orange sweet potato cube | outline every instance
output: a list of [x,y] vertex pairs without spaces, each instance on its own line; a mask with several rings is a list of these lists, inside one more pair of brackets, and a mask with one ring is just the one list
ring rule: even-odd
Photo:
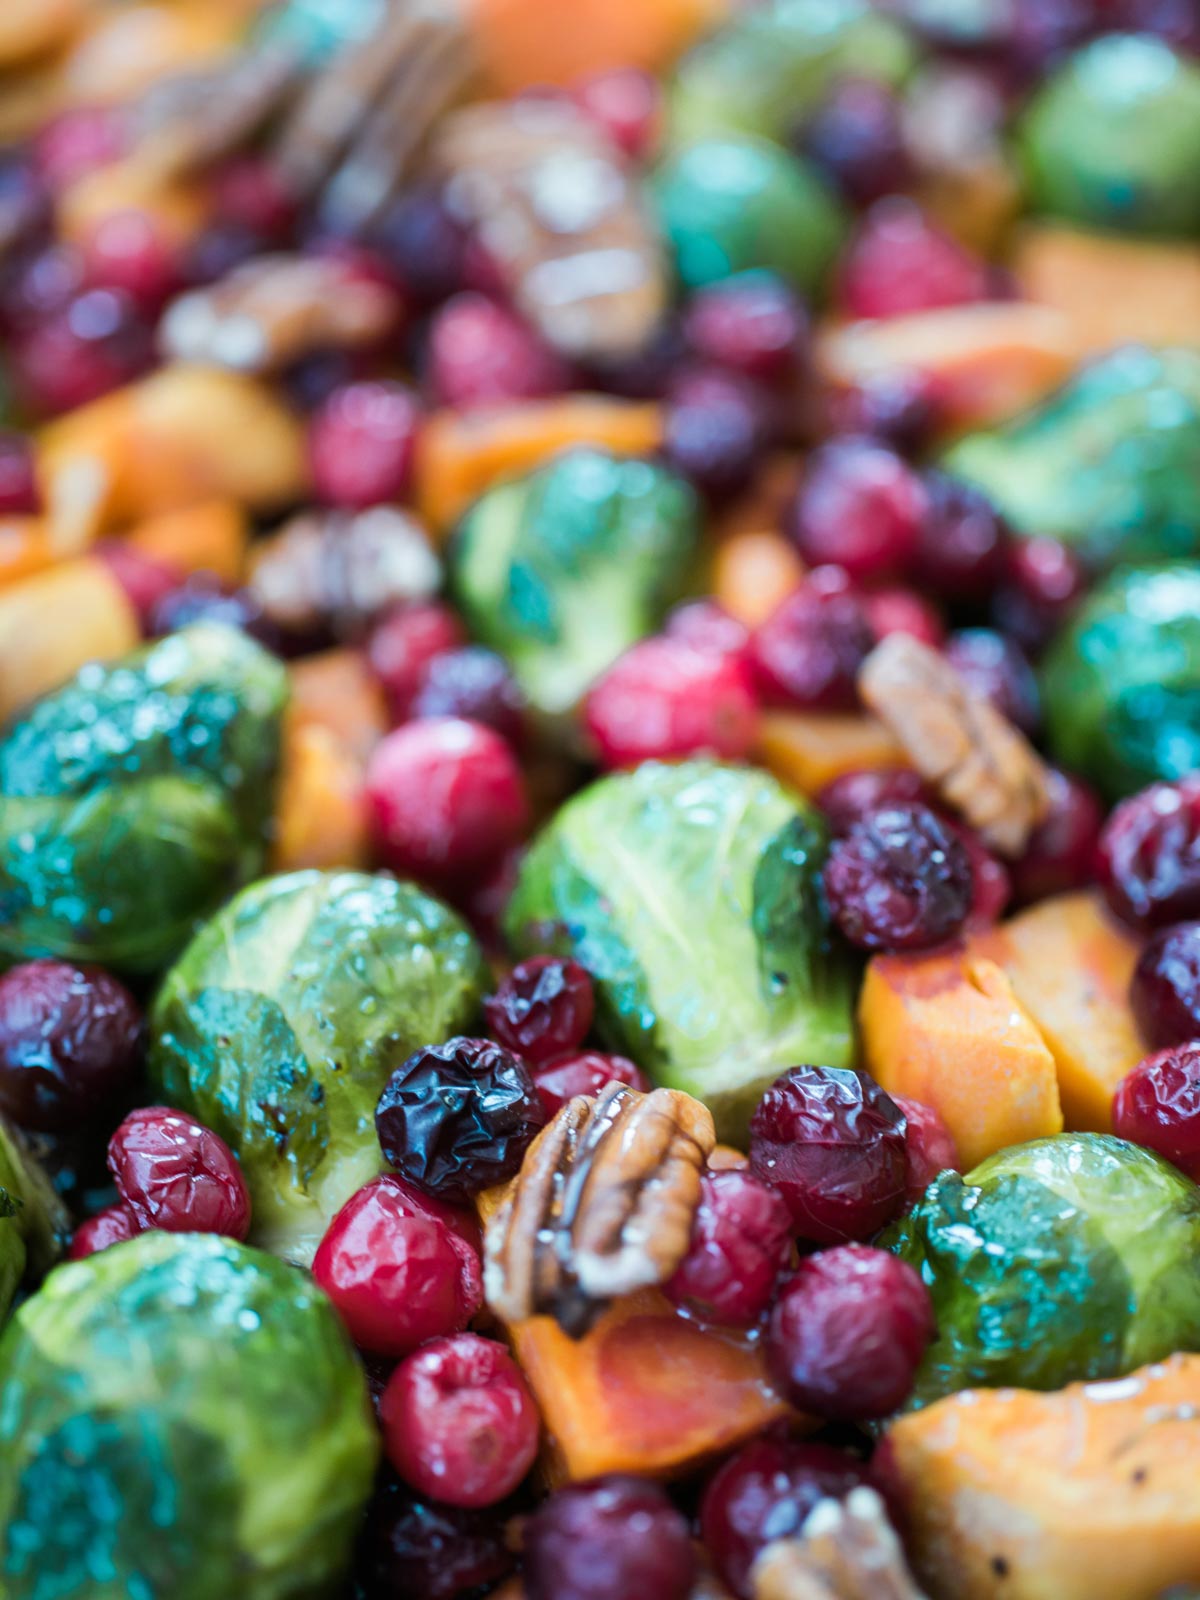
[[759,744],[761,761],[780,781],[807,796],[814,798],[827,783],[847,773],[865,769],[908,767],[910,763],[902,747],[882,722],[870,715],[815,712],[770,711],[761,717]]

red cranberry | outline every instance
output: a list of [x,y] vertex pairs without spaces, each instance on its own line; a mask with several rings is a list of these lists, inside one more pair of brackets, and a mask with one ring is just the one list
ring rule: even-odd
[[190,288],[206,286],[218,281],[255,257],[269,251],[271,243],[255,230],[239,223],[214,221],[196,238],[190,241],[184,253],[182,273],[185,284]]
[[465,634],[459,619],[445,606],[432,602],[402,606],[388,613],[375,627],[368,640],[367,653],[371,668],[385,690],[395,722],[406,720],[432,660],[444,653],[457,650],[466,643]]
[[1146,1058],[1120,1082],[1113,1103],[1113,1127],[1117,1136],[1148,1148],[1172,1162],[1190,1178],[1200,1183],[1200,1044],[1190,1042],[1162,1050]]
[[908,588],[895,587],[878,590],[864,594],[862,600],[873,634],[877,641],[896,633],[909,635],[935,649],[941,648],[946,633],[940,614],[927,598]]
[[930,502],[918,542],[917,567],[921,579],[936,595],[954,601],[985,598],[1004,577],[1008,556],[1008,528],[987,497],[974,488],[935,471],[925,475]]
[[505,947],[503,931],[503,917],[516,886],[524,849],[518,846],[507,852],[496,865],[484,874],[464,884],[451,886],[454,892],[454,903],[466,918],[489,951],[503,951]]
[[1131,982],[1130,998],[1133,1011],[1143,1036],[1157,1049],[1200,1038],[1200,922],[1191,921],[1178,924],[1155,932],[1140,954]]
[[33,325],[15,339],[12,348],[13,380],[24,404],[36,415],[53,415],[82,406],[143,374],[153,362],[153,346],[150,332],[129,295],[114,290],[96,289],[82,293],[64,308]]
[[754,1324],[768,1307],[780,1273],[789,1259],[792,1239],[790,1214],[781,1194],[744,1169],[732,1169],[704,1174],[700,1202],[694,1219],[688,1252],[663,1290],[676,1304],[685,1304],[709,1322],[746,1328]]
[[245,632],[267,648],[278,652],[281,648],[281,638],[278,628],[265,612],[259,599],[249,590],[232,588],[210,573],[198,572],[189,575],[158,597],[151,606],[146,621],[147,631],[153,636],[162,636],[198,622],[216,622]]
[[736,274],[697,291],[688,306],[683,323],[684,335],[691,350],[699,360],[733,371],[749,379],[770,384],[784,382],[795,377],[805,352],[808,334],[808,315],[792,288],[771,272],[759,270]]
[[583,79],[574,86],[572,92],[576,104],[602,129],[616,149],[629,159],[639,161],[649,156],[657,140],[662,116],[662,92],[658,79],[646,72],[633,67],[620,67],[596,73]]
[[64,311],[84,286],[82,258],[77,250],[61,243],[39,244],[18,253],[15,259],[5,263],[3,275],[0,279],[0,314],[14,339],[28,334],[30,328]]
[[751,1568],[761,1551],[774,1540],[797,1537],[811,1512],[822,1498],[842,1499],[867,1481],[862,1467],[851,1457],[825,1444],[802,1442],[771,1434],[755,1439],[728,1459],[709,1481],[701,1502],[700,1523],[703,1541],[722,1579],[740,1600],[752,1600]]
[[127,294],[142,316],[154,319],[170,296],[181,286],[182,272],[178,248],[152,216],[141,210],[128,210],[111,214],[99,220],[82,245],[83,270],[89,287],[119,290]]
[[866,215],[840,266],[840,298],[848,315],[863,318],[885,318],[989,299],[991,283],[987,264],[966,251],[957,241],[933,225],[913,201],[897,196],[879,201]]
[[125,986],[101,968],[47,959],[17,965],[0,978],[0,1110],[23,1127],[52,1133],[80,1125],[128,1083],[139,1061],[143,1022],[136,1002]]
[[895,768],[878,768],[845,773],[833,780],[822,789],[818,797],[818,804],[826,816],[834,835],[844,836],[876,810],[893,805],[903,805],[924,800],[926,793],[923,779],[913,769]]
[[505,1536],[504,1517],[490,1510],[470,1510],[418,1498],[396,1476],[384,1470],[369,1508],[356,1563],[358,1584],[354,1592],[366,1600],[466,1600],[488,1590],[505,1577],[516,1563]]
[[1200,56],[1200,11],[1193,0],[1107,0],[1108,27],[1114,30],[1154,34],[1179,50]]
[[555,1057],[579,1049],[591,1026],[594,1007],[594,991],[589,973],[572,959],[540,954],[519,962],[484,1004],[489,1029],[500,1044],[524,1057],[533,1066],[544,1065]]
[[965,926],[969,930],[987,927],[995,923],[1007,905],[1012,895],[1012,881],[1006,866],[988,850],[976,832],[959,819],[938,811],[939,818],[964,849],[970,866],[972,881],[971,903]]
[[1012,540],[1007,555],[1007,578],[992,598],[992,615],[997,627],[1028,651],[1040,652],[1062,626],[1087,588],[1087,576],[1082,564],[1068,546],[1050,537]]
[[645,400],[663,398],[679,377],[688,356],[688,349],[678,320],[668,315],[641,347],[631,352],[599,359],[593,363],[589,373],[595,386],[603,391],[627,398]]
[[0,431],[0,517],[34,515],[40,510],[40,497],[35,474],[33,450],[29,438],[15,432]]
[[592,1051],[558,1057],[534,1069],[534,1080],[547,1122],[565,1105],[576,1096],[594,1097],[609,1082],[621,1082],[642,1093],[649,1092],[652,1086],[636,1064],[623,1056]]
[[263,156],[247,154],[232,157],[214,169],[209,177],[210,193],[216,218],[221,222],[252,230],[265,240],[283,242],[291,233],[296,221],[296,203],[284,184],[276,167]]
[[70,1260],[80,1260],[132,1238],[144,1229],[134,1212],[125,1204],[116,1204],[87,1219],[76,1229],[67,1253]]
[[456,717],[490,727],[510,744],[520,745],[525,731],[525,701],[505,660],[494,652],[479,646],[465,646],[439,652],[428,662],[419,688],[412,699],[409,713],[413,718]]
[[835,841],[824,869],[824,884],[832,916],[845,937],[857,948],[865,950],[917,950],[940,944],[960,931],[971,907],[973,882],[970,858],[959,837],[932,810],[918,802],[885,806],[867,816],[844,837]]
[[693,1576],[694,1558],[685,1519],[672,1505],[663,1488],[645,1479],[613,1475],[564,1487],[542,1504],[526,1524],[524,1574],[528,1600],[607,1600],[618,1595],[623,1600],[687,1600]]
[[1175,784],[1157,783],[1118,804],[1101,832],[1097,858],[1097,875],[1113,910],[1126,921],[1146,929],[1200,916],[1200,775]]
[[870,1237],[896,1216],[904,1206],[907,1172],[904,1117],[889,1096],[865,1072],[803,1065],[783,1074],[763,1097],[750,1122],[750,1168],[755,1175],[780,1191],[789,1209],[794,1229],[804,1238],[823,1243],[841,1243]]
[[1078,778],[1056,769],[1049,769],[1050,811],[1028,841],[1024,855],[1012,867],[1014,888],[1020,900],[1031,901],[1087,886],[1092,882],[1104,813],[1097,795]]
[[697,651],[681,640],[659,636],[637,643],[606,671],[587,694],[583,710],[584,724],[604,766],[632,766],[646,760],[671,760],[705,751],[728,760],[743,759],[755,747],[759,711],[748,666],[738,657]]
[[668,463],[706,495],[718,501],[726,498],[746,487],[768,440],[766,409],[761,394],[745,380],[715,367],[689,370],[672,384],[665,416],[663,450]]
[[132,1111],[114,1132],[108,1146],[108,1163],[121,1196],[144,1228],[219,1233],[238,1239],[246,1238],[251,1221],[251,1202],[241,1171],[230,1149],[219,1136],[184,1113],[161,1105]]
[[891,1415],[908,1398],[921,1359],[934,1331],[934,1313],[928,1292],[914,1268],[887,1252],[858,1244],[823,1251],[802,1261],[776,1301],[769,1323],[766,1348],[771,1375],[793,1404],[808,1413],[837,1422],[865,1422]]
[[178,568],[145,554],[127,540],[114,539],[98,542],[92,552],[122,589],[137,615],[142,632],[150,631],[150,619],[155,607],[184,582],[184,576]]
[[430,328],[428,356],[429,385],[436,402],[459,410],[516,400],[534,399],[560,393],[569,386],[570,374],[561,359],[540,341],[531,328],[506,307],[478,293],[463,293],[452,298],[435,314]]
[[890,90],[876,80],[847,78],[836,85],[808,123],[803,134],[803,151],[855,205],[864,206],[906,187],[911,172],[897,100]]
[[448,205],[442,188],[423,183],[408,189],[385,215],[375,233],[373,243],[400,278],[409,292],[424,306],[437,304],[461,287],[464,281],[464,258],[469,233]]
[[856,580],[879,579],[902,572],[914,554],[927,507],[927,497],[920,478],[896,452],[867,437],[838,438],[818,448],[811,457],[791,517],[790,531],[802,557],[810,566],[836,562]]
[[1040,703],[1037,681],[1030,664],[1016,644],[990,628],[971,628],[958,631],[947,642],[944,654],[974,696],[989,703],[1006,718],[1027,733],[1036,733],[1040,720]]
[[940,424],[942,405],[940,385],[934,376],[915,370],[888,372],[864,379],[859,385],[834,391],[829,398],[829,427],[834,434],[857,434],[875,438],[904,452],[921,450]]
[[363,509],[379,503],[403,499],[410,486],[420,414],[416,396],[405,385],[390,381],[352,383],[335,392],[310,420],[309,449],[315,492],[327,504],[350,509]]
[[521,1372],[503,1345],[472,1333],[462,1332],[430,1342],[401,1362],[387,1385],[380,1410],[386,1453],[399,1475],[419,1493],[452,1505],[474,1508],[491,1505],[511,1494],[530,1470],[538,1450],[539,1414]]
[[894,1095],[893,1100],[904,1116],[906,1124],[907,1186],[907,1201],[911,1206],[920,1200],[929,1184],[943,1170],[961,1171],[960,1159],[953,1136],[937,1109],[910,1098]]
[[666,619],[664,632],[668,638],[681,641],[698,652],[741,657],[746,655],[749,643],[749,629],[713,599],[707,598],[684,603],[673,610]]
[[861,598],[842,569],[826,566],[811,572],[753,633],[749,652],[757,684],[768,703],[805,709],[844,710],[857,706],[856,674],[875,642]]
[[45,123],[33,141],[32,153],[35,170],[49,189],[60,193],[86,174],[117,161],[124,153],[127,141],[121,114],[116,108],[96,106],[64,110]]

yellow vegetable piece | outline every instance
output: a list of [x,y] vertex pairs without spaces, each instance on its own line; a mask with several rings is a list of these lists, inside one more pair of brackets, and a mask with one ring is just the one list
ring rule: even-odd
[[87,558],[62,563],[0,590],[0,723],[46,692],[59,688],[88,662],[115,659],[136,647],[140,639],[138,619],[122,588],[100,561]]

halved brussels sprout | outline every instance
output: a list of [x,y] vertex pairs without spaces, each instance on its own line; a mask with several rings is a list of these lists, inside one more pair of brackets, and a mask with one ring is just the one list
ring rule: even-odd
[[199,932],[165,979],[150,1015],[150,1072],[168,1102],[189,1110],[223,1137],[238,1154],[252,1196],[254,1241],[294,1261],[308,1263],[332,1214],[384,1166],[374,1126],[375,1105],[389,1075],[416,1047],[466,1031],[478,1012],[487,976],[480,949],[464,923],[440,902],[411,885],[364,873],[306,871],[262,880],[243,891]]
[[845,958],[833,950],[819,881],[827,842],[818,815],[764,772],[696,761],[677,765],[650,764],[601,780],[571,800],[542,832],[523,862],[505,922],[507,937],[520,954],[543,950],[573,954],[590,970],[597,985],[597,1027],[611,1047],[629,1054],[660,1083],[687,1091],[710,1105],[721,1137],[739,1139],[764,1089],[785,1068],[798,1062],[850,1065],[852,978]]
[[26,1148],[18,1132],[0,1116],[0,1324],[4,1320],[22,1279],[41,1277],[60,1256],[69,1231],[69,1216],[33,1153]]
[[301,1600],[339,1592],[375,1469],[377,1446],[363,1372],[331,1305],[307,1277],[273,1258],[223,1238],[152,1231],[56,1271],[13,1318],[0,1347],[0,1590],[8,1600],[135,1600]]

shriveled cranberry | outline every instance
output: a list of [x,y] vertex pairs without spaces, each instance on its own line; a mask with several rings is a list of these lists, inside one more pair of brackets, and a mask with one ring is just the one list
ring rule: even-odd
[[1050,768],[1048,785],[1051,809],[1030,838],[1023,856],[1012,865],[1013,884],[1019,900],[1029,901],[1087,886],[1092,882],[1104,813],[1097,795],[1076,776]]
[[843,569],[827,566],[813,570],[752,634],[749,655],[757,684],[768,704],[827,710],[852,709],[857,703],[856,673],[876,643],[861,598]]
[[209,190],[216,218],[225,223],[231,223],[253,230],[265,239],[280,242],[289,236],[297,220],[296,202],[284,183],[275,164],[259,154],[243,154],[228,159],[214,168],[208,176]]
[[836,84],[804,128],[802,149],[854,205],[865,206],[907,186],[910,170],[898,103],[893,93],[875,79],[849,77]]
[[1007,553],[1007,576],[991,600],[991,613],[997,627],[1029,652],[1040,652],[1066,621],[1087,588],[1087,575],[1081,562],[1067,545],[1049,537],[1012,540]]
[[122,113],[117,107],[97,106],[78,106],[58,113],[42,126],[32,143],[33,162],[38,175],[52,191],[61,192],[84,175],[119,159],[125,151],[128,141]]
[[941,1171],[949,1169],[961,1171],[960,1159],[954,1138],[940,1114],[935,1108],[908,1097],[893,1095],[892,1099],[904,1116],[906,1124],[907,1186],[907,1200],[910,1205],[920,1200],[929,1184]]
[[857,580],[878,579],[902,573],[914,554],[927,508],[927,496],[919,475],[893,450],[871,438],[842,436],[818,448],[811,456],[790,517],[790,532],[803,559],[812,566],[835,562]]
[[822,1498],[842,1499],[867,1480],[863,1468],[850,1456],[825,1444],[802,1442],[770,1433],[747,1444],[727,1460],[710,1479],[701,1501],[700,1524],[703,1541],[722,1579],[740,1600],[752,1600],[751,1568],[761,1551],[775,1540],[798,1536],[810,1513]]
[[971,908],[973,881],[970,859],[960,839],[933,811],[919,802],[888,805],[870,814],[833,845],[824,870],[824,882],[831,912],[842,934],[857,948],[865,950],[911,950],[927,948],[949,939],[960,930]]
[[925,474],[929,500],[928,511],[921,527],[916,556],[916,569],[923,583],[939,596],[952,601],[983,599],[1003,580],[1008,557],[1009,539],[1008,526],[987,497],[978,489],[937,472]]
[[988,299],[992,287],[987,265],[932,223],[912,200],[894,195],[878,202],[866,215],[842,261],[839,276],[841,302],[848,315],[864,318],[884,318]]
[[455,1506],[480,1507],[494,1504],[515,1490],[531,1467],[538,1451],[539,1413],[520,1370],[502,1344],[466,1331],[429,1342],[401,1362],[387,1384],[380,1410],[386,1453],[394,1468],[418,1493]]
[[0,432],[0,516],[34,515],[40,508],[40,496],[36,481],[31,441],[23,435],[5,430]]
[[498,1510],[471,1510],[417,1497],[394,1473],[384,1470],[370,1504],[356,1559],[357,1592],[365,1600],[463,1600],[490,1589],[510,1572],[516,1560],[505,1537],[505,1520]]
[[133,209],[111,213],[99,219],[81,245],[85,279],[90,287],[125,291],[141,314],[153,320],[182,282],[182,264],[178,246],[154,217],[144,210]]
[[746,757],[755,745],[758,726],[758,706],[750,671],[741,657],[696,650],[682,640],[661,636],[640,641],[615,662],[588,691],[583,708],[583,722],[604,766],[632,766],[646,760],[670,760],[704,751],[732,761]]
[[591,1027],[594,1007],[594,993],[591,978],[586,969],[572,959],[539,954],[519,962],[483,1005],[489,1028],[500,1044],[522,1056],[532,1066],[543,1065],[555,1057],[578,1049]]
[[238,1163],[223,1139],[190,1116],[168,1107],[150,1106],[131,1112],[113,1133],[108,1145],[108,1164],[120,1194],[144,1228],[219,1233],[241,1240],[247,1236],[251,1218],[251,1201]]
[[906,453],[921,449],[939,425],[942,408],[941,390],[936,378],[917,369],[888,372],[865,378],[858,385],[834,391],[828,398],[828,426],[834,434],[855,434],[873,437]]
[[935,649],[941,648],[945,635],[945,628],[941,615],[928,599],[914,590],[903,587],[888,587],[863,594],[862,603],[875,638],[880,641],[894,633],[906,634]]
[[367,646],[368,662],[384,689],[395,721],[406,719],[433,660],[441,654],[459,649],[467,642],[461,622],[449,608],[435,602],[403,605],[385,615],[372,631]]
[[410,485],[420,413],[416,396],[404,385],[391,380],[352,383],[336,391],[310,420],[309,449],[315,492],[327,504],[357,510],[404,497]]
[[843,836],[872,813],[886,806],[924,801],[926,792],[923,780],[914,770],[905,768],[877,768],[846,773],[832,780],[819,792],[818,803],[835,835]]
[[1113,1099],[1113,1128],[1118,1137],[1140,1144],[1169,1160],[1194,1181],[1200,1182],[1200,1044],[1188,1041],[1148,1056],[1120,1082]]
[[1192,921],[1173,925],[1155,932],[1140,954],[1130,983],[1130,1002],[1142,1034],[1153,1047],[1161,1048],[1200,1038],[1200,922]]
[[954,633],[947,642],[944,653],[973,695],[988,702],[1011,722],[1028,733],[1036,732],[1040,719],[1040,702],[1037,681],[1029,662],[1016,644],[993,630],[985,628],[967,628]]
[[87,1219],[76,1229],[67,1253],[70,1260],[79,1260],[132,1238],[143,1230],[142,1225],[131,1208],[123,1204],[116,1204]]
[[182,585],[185,576],[178,568],[144,553],[127,539],[103,540],[95,546],[92,553],[105,567],[122,589],[137,615],[143,634],[150,631],[152,617],[156,607]]
[[665,415],[663,449],[667,461],[703,493],[714,499],[723,500],[746,486],[770,436],[763,396],[745,378],[713,366],[688,370],[672,383]]
[[101,968],[45,959],[17,965],[0,978],[0,1109],[21,1126],[38,1131],[63,1131],[78,1125],[105,1105],[130,1080],[139,1060],[143,1025],[138,1004],[125,986]]
[[413,718],[456,717],[489,726],[510,744],[519,745],[524,737],[526,702],[504,658],[482,646],[466,646],[436,654],[427,665],[420,686],[412,700],[409,713]]
[[516,1174],[528,1146],[546,1119],[527,1064],[519,1057],[488,1040],[457,1037],[444,1044],[419,1049],[391,1074],[377,1105],[375,1121],[382,1151],[389,1164],[419,1189],[445,1201],[462,1202]]
[[747,627],[710,597],[681,604],[668,615],[663,630],[668,638],[677,639],[698,651],[731,656],[746,657],[750,636]]
[[697,291],[687,307],[682,327],[689,347],[699,360],[723,367],[755,381],[773,384],[787,381],[796,375],[806,352],[809,327],[807,311],[791,287],[770,271],[756,270],[732,275]]
[[634,67],[621,67],[598,72],[584,78],[573,86],[572,93],[575,102],[602,130],[621,153],[632,160],[642,160],[649,156],[657,140],[662,118],[662,90],[658,79],[649,73]]
[[586,1051],[557,1057],[534,1069],[534,1080],[546,1118],[550,1120],[570,1099],[580,1096],[594,1097],[609,1082],[621,1082],[642,1093],[650,1092],[652,1085],[635,1063],[624,1056],[593,1051]]
[[1097,858],[1097,875],[1112,909],[1126,921],[1147,929],[1200,915],[1200,775],[1173,783],[1154,784],[1117,805],[1101,832]]
[[13,381],[24,405],[36,415],[53,415],[82,406],[141,375],[154,361],[151,332],[128,294],[110,289],[90,289],[14,338],[11,349]]
[[686,1305],[707,1320],[724,1325],[746,1327],[753,1325],[767,1308],[780,1273],[788,1261],[792,1243],[791,1217],[780,1193],[742,1168],[704,1173],[700,1201],[694,1220],[688,1253],[663,1288],[669,1300]]
[[870,1237],[900,1213],[905,1201],[907,1166],[904,1117],[890,1097],[863,1071],[801,1065],[782,1075],[766,1093],[750,1120],[750,1168],[758,1178],[780,1190],[799,1236],[823,1243],[841,1243]]
[[538,338],[534,331],[509,308],[477,292],[454,295],[435,315],[430,326],[428,352],[428,383],[436,403],[462,409],[508,401],[539,398],[563,392],[570,384],[570,373],[564,362]]
[[410,294],[425,307],[437,304],[464,285],[463,266],[469,231],[447,202],[444,189],[438,184],[422,183],[408,188],[385,214],[372,236],[375,247],[398,275]]
[[687,1600],[693,1576],[694,1559],[686,1522],[659,1485],[644,1479],[616,1474],[564,1487],[542,1504],[526,1524],[523,1574],[529,1600],[657,1600]]
[[277,651],[281,648],[281,634],[256,596],[248,589],[234,589],[210,573],[198,572],[189,575],[158,597],[150,608],[146,623],[148,633],[160,637],[197,622],[218,622],[246,633],[268,648]]

